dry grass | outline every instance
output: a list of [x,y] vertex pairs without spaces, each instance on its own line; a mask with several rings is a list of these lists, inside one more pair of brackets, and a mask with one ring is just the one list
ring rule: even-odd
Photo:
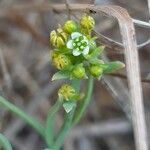
[[[145,127],[142,102],[141,84],[140,82],[138,61],[133,24],[126,12],[120,8],[112,7],[93,7],[87,4],[71,5],[68,1],[63,5],[54,5],[50,4],[46,1],[39,0],[39,3],[23,1],[27,4],[17,4],[17,0],[10,0],[6,2],[2,0],[0,3],[0,58],[0,94],[10,99],[17,105],[43,122],[47,113],[48,106],[52,105],[56,97],[56,92],[61,82],[51,82],[50,78],[55,70],[51,66],[49,58],[49,31],[55,28],[58,23],[62,23],[67,17],[72,17],[76,19],[82,14],[77,10],[84,11],[90,10],[92,14],[96,12],[95,16],[97,24],[94,32],[99,36],[98,42],[103,43],[106,47],[106,52],[103,59],[115,59],[126,60],[127,64],[127,72],[123,71],[111,75],[103,77],[102,82],[95,82],[95,87],[93,99],[85,117],[79,126],[74,128],[70,133],[64,146],[64,150],[71,150],[75,149],[82,150],[121,150],[131,150],[135,149],[133,136],[131,126],[131,119],[130,106],[133,112],[133,127],[135,135],[137,150],[147,150],[146,146],[145,136]],[[13,145],[15,150],[31,150],[44,148],[44,144],[37,134],[23,122],[2,108],[0,108],[0,129],[6,135]],[[149,48],[150,29],[146,27],[136,27],[136,34],[138,41],[142,80],[141,78],[144,95],[145,111],[148,128],[150,125],[149,109],[150,105],[149,99],[150,79],[148,75],[150,71],[149,66],[150,55]],[[139,0],[137,1],[135,6],[132,1],[125,4],[118,0],[113,4],[118,4],[126,8],[133,17],[145,20],[148,15],[146,9],[146,4]],[[122,35],[125,36],[122,43],[117,23],[109,16],[112,15],[119,19]],[[57,118],[57,125],[60,125],[63,116],[60,113]],[[127,76],[129,80],[129,89],[126,80]],[[89,3],[93,4],[94,0]],[[131,93],[128,92],[130,87]],[[77,143],[75,147],[74,142]]]

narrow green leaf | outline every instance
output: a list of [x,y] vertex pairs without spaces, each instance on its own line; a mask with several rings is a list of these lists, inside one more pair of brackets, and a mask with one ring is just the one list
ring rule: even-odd
[[73,120],[73,125],[79,122],[79,121],[82,117],[88,105],[89,105],[92,94],[93,88],[93,77],[91,76],[88,80],[86,93],[84,94],[86,94],[82,100],[78,102],[80,103],[77,105],[77,106],[75,114]]
[[12,150],[12,146],[11,145],[5,136],[0,133],[0,147],[1,149],[1,145],[3,149],[6,150]]
[[104,61],[97,58],[90,60],[90,63],[94,65],[104,64]]
[[68,71],[59,71],[53,75],[52,80],[52,81],[57,80],[69,78],[70,74]]
[[125,64],[119,61],[113,61],[115,62],[111,62],[99,65],[103,68],[103,73],[106,74],[107,73],[111,73],[117,70],[121,69],[125,67]]
[[54,105],[49,109],[46,122],[45,135],[46,141],[48,146],[51,147],[52,143],[53,145],[54,139],[54,134],[53,132],[55,120],[56,114],[58,112],[62,105],[62,102],[59,98]]
[[45,130],[42,124],[33,117],[28,114],[21,109],[10,102],[4,98],[0,96],[0,106],[3,107],[7,108],[7,109],[13,113],[18,116],[22,119],[32,127],[43,137],[44,137],[44,132]]
[[98,46],[100,47],[95,48],[91,54],[91,57],[95,57],[101,54],[103,51],[105,47],[103,46]]
[[65,109],[66,113],[69,113],[76,105],[77,104],[73,101],[67,101],[69,102],[64,102],[63,107]]
[[97,60],[97,58],[103,51],[105,47],[103,46],[98,46],[100,47],[95,47],[97,48],[93,49],[91,53],[85,56],[84,57],[88,60],[90,61],[94,61],[96,58]]
[[56,137],[55,143],[54,144],[52,148],[54,150],[60,150],[62,145],[64,142],[64,140],[68,132],[72,125],[72,122],[74,114],[75,106],[70,112],[65,114],[65,118],[63,123]]

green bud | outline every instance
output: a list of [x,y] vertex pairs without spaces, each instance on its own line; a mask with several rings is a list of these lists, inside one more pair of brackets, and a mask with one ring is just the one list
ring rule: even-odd
[[67,33],[64,32],[62,28],[58,28],[57,31],[57,33],[54,29],[50,34],[50,41],[52,44],[54,46],[58,48],[60,48],[66,45],[67,40],[68,36]]
[[64,69],[70,65],[71,63],[70,58],[67,56],[63,54],[59,54],[56,52],[52,52],[51,56],[52,54],[52,62],[55,67],[60,70],[63,69]]
[[60,98],[68,101],[72,99],[76,94],[76,93],[75,89],[71,86],[67,84],[63,84],[65,85],[62,85],[58,92],[58,94]]
[[89,69],[89,70],[92,76],[93,75],[94,77],[98,77],[103,73],[103,69],[98,65],[91,65]]
[[83,66],[83,64],[80,64],[78,65],[74,68],[72,73],[73,77],[77,78],[78,79],[82,78],[86,76],[85,69]]
[[53,62],[53,58],[54,59],[58,56],[58,52],[57,52],[53,50],[54,51],[50,51],[50,55]]
[[77,26],[75,22],[71,20],[67,20],[69,21],[66,21],[63,28],[65,32],[66,32],[70,34],[73,32],[75,32],[77,30]]
[[80,21],[80,24],[83,29],[85,29],[89,30],[93,29],[95,25],[95,21],[94,21],[93,17],[86,15],[82,16],[82,17]]
[[119,61],[112,61],[114,62],[109,62],[102,64],[101,65],[102,69],[103,67],[103,72],[107,74],[107,73],[111,73],[116,71],[125,67],[125,64]]

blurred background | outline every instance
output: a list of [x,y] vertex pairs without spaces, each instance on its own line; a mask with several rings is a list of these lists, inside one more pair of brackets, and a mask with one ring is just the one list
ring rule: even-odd
[[[51,64],[49,53],[51,49],[49,45],[49,32],[57,28],[58,24],[62,24],[67,18],[67,10],[60,13],[51,9],[46,9],[42,4],[78,3],[82,3],[99,5],[106,4],[113,4],[118,5],[127,9],[132,18],[148,22],[150,18],[147,1],[145,0],[132,0],[128,1],[120,0],[68,0],[55,0],[51,1],[45,0],[0,0],[0,95],[5,97],[25,111],[39,119],[41,122],[45,122],[46,115],[50,106],[53,105],[57,97],[57,91],[61,84],[61,81],[51,82],[51,77],[56,71]],[[84,117],[78,125],[71,130],[65,141],[63,150],[135,150],[131,121],[130,120],[130,111],[129,94],[125,69],[116,73],[105,76],[99,81],[95,81],[94,90],[91,102]],[[41,150],[45,148],[45,143],[35,131],[22,121],[4,108],[0,108],[0,130],[10,141],[13,146],[14,150]],[[92,16],[96,19],[96,25],[94,33],[99,37],[97,42],[102,42],[106,47],[104,54],[102,58],[106,60],[120,60],[124,62],[123,48],[120,46],[121,38],[117,21],[107,16],[97,14]],[[141,26],[135,24],[137,42],[138,44],[142,80],[142,84],[144,100],[146,119],[148,130],[148,135],[150,139],[150,53],[150,26]],[[61,112],[57,115],[56,124],[56,130],[60,127],[63,116]],[[82,13],[72,13],[72,18],[78,21],[78,19]],[[35,4],[41,4],[41,8],[38,9]],[[84,90],[84,82],[82,86]],[[30,6],[30,11],[27,10]]]

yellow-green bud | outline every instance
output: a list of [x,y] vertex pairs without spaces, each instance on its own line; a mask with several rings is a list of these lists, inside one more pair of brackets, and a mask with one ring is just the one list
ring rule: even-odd
[[92,76],[93,75],[94,77],[98,77],[103,73],[103,69],[98,65],[91,65],[89,69],[89,70]]
[[65,45],[65,41],[61,38],[63,37],[57,37],[57,40],[55,41],[56,43],[55,42],[56,46],[57,47],[59,48],[64,46]]
[[58,33],[64,40],[66,42],[68,38],[68,34],[65,32],[64,31],[62,28],[58,28],[57,31]]
[[78,65],[74,68],[72,73],[73,77],[77,78],[78,79],[82,78],[86,76],[85,69],[83,66],[83,64],[80,64]]
[[85,29],[89,30],[93,29],[95,25],[95,21],[94,21],[93,17],[86,15],[82,16],[82,17],[80,21],[80,24],[83,29]]
[[64,69],[71,64],[70,58],[67,56],[63,54],[59,54],[55,52],[53,52],[52,55],[52,62],[55,67],[60,70],[63,69]]
[[58,28],[57,31],[57,33],[54,29],[50,34],[50,42],[51,42],[53,46],[60,48],[66,45],[67,40],[68,36],[67,33],[64,32],[62,28]]
[[53,50],[54,51],[50,51],[50,55],[52,60],[54,59],[58,56],[58,52],[57,52]]
[[65,100],[67,100],[67,101],[72,99],[76,94],[76,93],[75,89],[71,86],[67,84],[63,84],[65,85],[62,85],[58,92],[58,95]]
[[77,30],[77,26],[75,22],[71,20],[67,20],[69,21],[66,21],[63,28],[65,32],[69,33],[69,34],[76,31]]

